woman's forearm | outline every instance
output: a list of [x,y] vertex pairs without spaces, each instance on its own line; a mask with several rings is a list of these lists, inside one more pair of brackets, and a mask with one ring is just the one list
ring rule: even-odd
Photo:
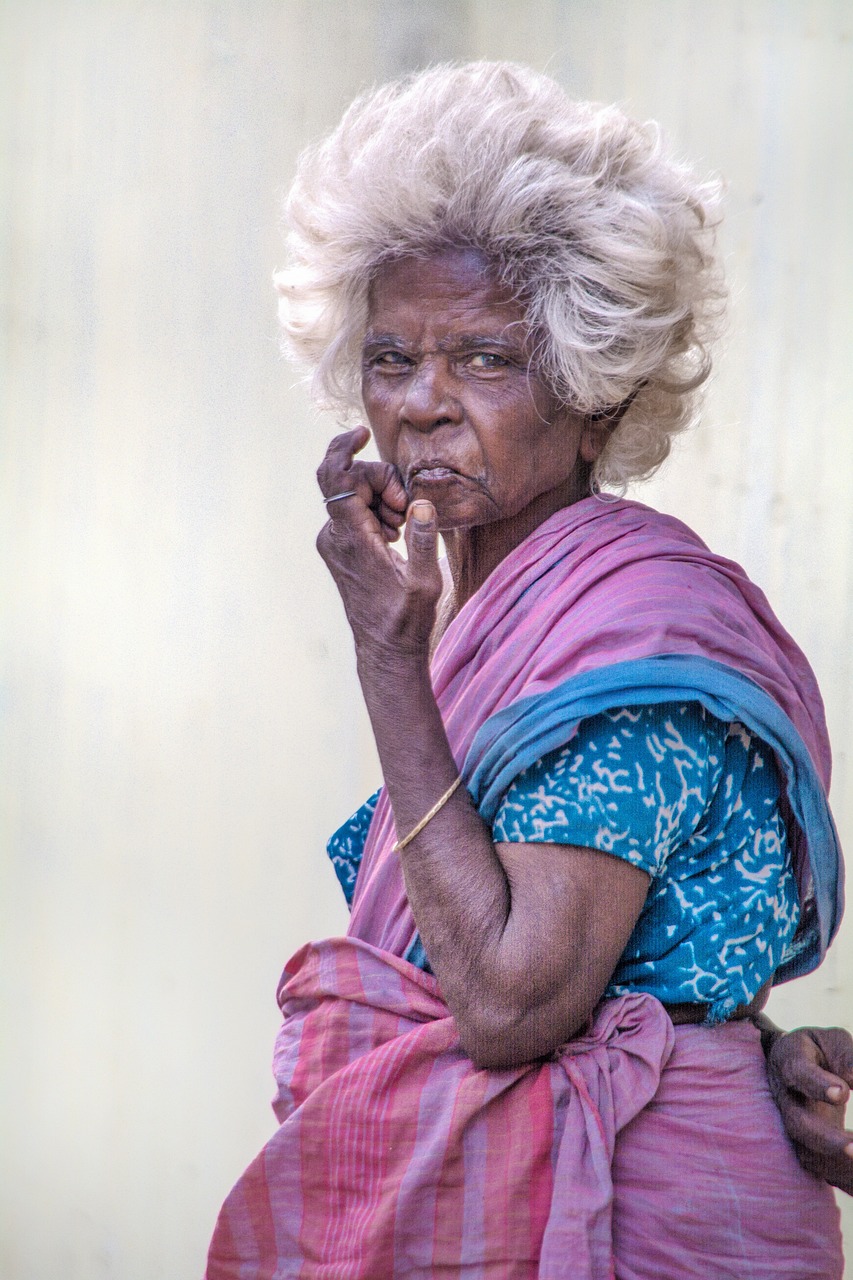
[[[645,899],[649,877],[628,863],[590,849],[554,844],[495,844],[464,788],[459,786],[399,855],[414,918],[467,1052],[481,1065],[508,1066],[545,1055],[569,1038],[587,1019],[613,971]],[[317,477],[333,515],[318,536],[317,546],[340,591],[355,643],[358,668],[399,837],[408,837],[458,777],[429,677],[428,651],[443,581],[437,558],[437,524],[432,504],[416,501],[406,513],[406,495],[397,471],[388,465],[355,460],[368,435],[360,429],[332,440]],[[406,559],[388,549],[406,514]]]
[[[464,787],[460,787],[400,854],[407,893],[418,928],[447,1003],[455,1017],[464,1049],[482,1066],[505,1067],[548,1054],[583,1026],[601,995],[643,903],[649,879],[635,867],[595,851],[540,844],[531,858],[527,846],[496,846]],[[432,689],[426,661],[374,649],[358,653],[358,667],[400,839],[407,836],[458,776]]]
[[776,1041],[785,1033],[761,1010],[749,1013],[749,1018],[759,1031],[761,1038],[761,1044],[765,1057],[769,1056]]
[[[456,984],[463,991],[484,984],[479,972],[484,963],[493,964],[511,909],[510,888],[487,827],[478,814],[465,787],[460,787],[400,855],[407,891],[418,927],[451,1008]],[[358,654],[358,670],[378,750],[399,840],[408,834],[453,782],[458,773],[433,692],[426,660],[374,652]]]

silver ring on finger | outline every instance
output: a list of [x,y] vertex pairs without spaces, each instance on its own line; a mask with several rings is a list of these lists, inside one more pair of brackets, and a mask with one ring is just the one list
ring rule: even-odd
[[329,496],[324,498],[324,504],[327,506],[332,503],[340,501],[353,496],[357,496],[357,491],[351,490]]

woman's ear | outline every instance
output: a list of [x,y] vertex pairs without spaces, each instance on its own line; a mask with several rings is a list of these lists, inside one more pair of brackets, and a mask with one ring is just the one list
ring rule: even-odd
[[643,381],[624,399],[616,405],[588,414],[585,419],[580,445],[580,452],[583,459],[592,465],[599,458],[610,436],[622,419],[638,393],[646,385]]
[[614,421],[608,417],[596,414],[588,416],[584,421],[579,444],[579,453],[583,461],[591,465],[597,461],[603,450],[615,425]]

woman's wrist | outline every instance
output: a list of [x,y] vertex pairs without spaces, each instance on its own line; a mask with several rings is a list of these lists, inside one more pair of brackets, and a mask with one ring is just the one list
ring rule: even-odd
[[785,1034],[763,1011],[754,1011],[749,1014],[750,1019],[759,1031],[761,1038],[761,1043],[765,1056],[768,1057],[776,1041]]
[[395,683],[424,678],[429,682],[429,642],[408,646],[373,639],[356,643],[356,666],[358,675],[363,688],[366,680],[371,683],[378,682],[387,687],[389,682]]

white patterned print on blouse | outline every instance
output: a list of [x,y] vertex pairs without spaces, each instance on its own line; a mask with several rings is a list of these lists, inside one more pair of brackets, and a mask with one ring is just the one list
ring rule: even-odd
[[666,1003],[707,1003],[709,1023],[726,1020],[740,1003],[748,1003],[776,970],[795,931],[799,909],[786,832],[779,808],[780,784],[772,751],[738,724],[723,724],[696,702],[615,709],[583,721],[571,741],[518,775],[506,794],[492,829],[496,842],[555,842],[595,848],[622,858],[645,870],[652,878],[646,902],[606,994],[647,991]]
[[358,870],[361,862],[369,828],[381,790],[380,788],[331,836],[326,845],[326,850],[342,888],[348,907],[352,904]]

